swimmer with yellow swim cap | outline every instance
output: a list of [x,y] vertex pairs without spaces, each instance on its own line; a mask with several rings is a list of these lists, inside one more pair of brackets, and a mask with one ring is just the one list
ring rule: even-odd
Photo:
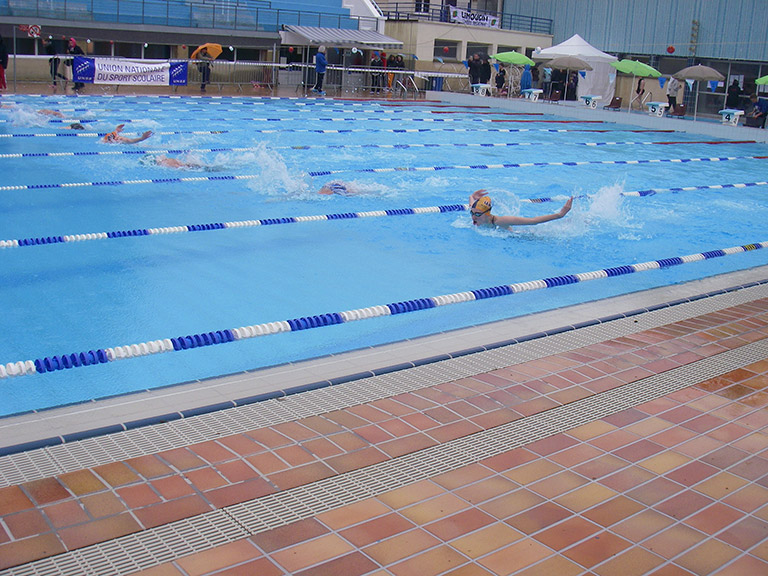
[[508,216],[496,216],[491,213],[492,206],[492,202],[485,189],[481,189],[474,192],[469,199],[470,214],[474,225],[486,227],[497,227],[511,230],[511,226],[534,225],[562,218],[571,210],[573,197],[570,197],[561,209],[556,213],[532,217]]

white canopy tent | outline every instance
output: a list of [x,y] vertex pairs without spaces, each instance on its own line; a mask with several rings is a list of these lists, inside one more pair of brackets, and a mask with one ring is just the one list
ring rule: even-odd
[[[576,34],[567,40],[557,45],[543,49],[533,55],[534,59],[541,60],[564,56],[575,56],[592,65],[593,71],[587,71],[585,77],[579,77],[577,96],[587,95],[600,96],[606,104],[610,102],[615,93],[616,69],[610,66],[610,62],[617,61],[616,57],[601,51],[591,45],[579,35]],[[546,61],[543,61],[539,66],[546,67]]]

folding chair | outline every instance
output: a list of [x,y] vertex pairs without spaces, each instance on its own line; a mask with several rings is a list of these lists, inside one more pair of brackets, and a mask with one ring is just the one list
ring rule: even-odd
[[674,110],[669,113],[669,116],[683,118],[686,114],[687,106],[684,104],[679,104],[674,107]]
[[622,97],[614,96],[609,104],[603,107],[603,109],[608,110],[612,110],[617,111],[621,109],[622,104],[623,100]]
[[562,98],[562,92],[559,90],[555,90],[549,95],[550,96],[544,99],[544,100],[552,103],[559,103]]

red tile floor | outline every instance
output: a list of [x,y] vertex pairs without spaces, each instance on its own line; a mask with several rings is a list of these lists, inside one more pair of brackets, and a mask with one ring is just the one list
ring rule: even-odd
[[[359,575],[434,576],[517,575],[680,576],[684,575],[759,576],[768,572],[768,359],[763,359],[650,401],[477,462],[298,521],[190,555],[174,557],[136,573],[143,576],[270,575]],[[386,461],[534,415],[683,366],[768,338],[768,299],[762,299],[575,350],[328,413],[197,444],[0,489],[0,574],[34,574],[35,561],[301,486]]]

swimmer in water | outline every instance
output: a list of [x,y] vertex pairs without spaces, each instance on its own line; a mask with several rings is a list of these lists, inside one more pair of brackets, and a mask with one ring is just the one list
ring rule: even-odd
[[207,166],[201,163],[183,161],[163,155],[151,156],[151,159],[156,165],[170,168],[183,169],[187,168],[200,169],[208,168]]
[[351,196],[359,193],[360,192],[348,183],[340,181],[332,181],[325,184],[318,192],[320,194],[327,195],[331,195],[335,194],[343,196]]
[[107,134],[103,138],[104,143],[114,143],[131,144],[143,141],[149,138],[153,134],[152,131],[146,131],[141,136],[134,138],[128,138],[120,135],[124,127],[124,124],[120,124],[115,129],[115,130]]
[[[57,117],[60,118],[64,118],[64,114],[59,111],[50,109],[41,109],[37,110],[37,114]],[[1,104],[0,108],[7,109],[14,109],[18,107],[13,104]]]
[[470,213],[474,225],[485,227],[496,227],[508,230],[513,226],[534,225],[562,218],[571,210],[573,197],[569,198],[561,209],[556,213],[532,217],[508,216],[496,216],[491,213],[492,203],[484,188],[474,192],[469,199]]

